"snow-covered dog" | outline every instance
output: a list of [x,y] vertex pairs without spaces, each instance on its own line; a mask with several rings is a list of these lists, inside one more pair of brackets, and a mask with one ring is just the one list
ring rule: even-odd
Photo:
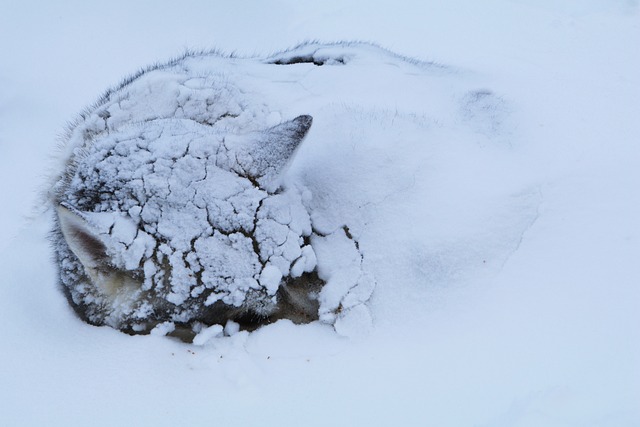
[[[147,333],[159,325],[171,325],[166,330],[187,339],[203,325],[222,324],[231,319],[249,328],[281,318],[303,323],[322,317],[320,293],[325,282],[318,275],[316,254],[310,240],[326,238],[314,233],[306,203],[311,196],[307,188],[282,184],[281,177],[312,126],[312,118],[304,108],[291,107],[292,115],[269,106],[259,87],[252,87],[251,69],[268,67],[274,75],[287,76],[283,64],[340,62],[342,57],[320,58],[309,53],[321,47],[308,45],[266,60],[229,58],[215,53],[190,53],[166,64],[150,67],[108,91],[70,126],[65,140],[64,165],[50,194],[56,213],[53,239],[62,285],[72,306],[85,321],[95,325],[107,325],[129,333]],[[330,321],[344,308],[338,302],[324,309],[324,318]],[[347,228],[338,231],[343,240],[351,239]]]
[[[173,61],[145,69],[107,92],[68,128],[59,173],[50,192],[54,215],[53,241],[63,289],[79,315],[89,323],[110,326],[129,333],[172,333],[189,341],[195,332],[210,336],[231,320],[228,331],[254,328],[282,318],[301,323],[316,320],[333,326],[339,334],[354,336],[372,325],[370,307],[379,303],[391,304],[413,283],[406,295],[422,292],[424,284],[460,270],[459,265],[484,265],[489,256],[499,259],[511,243],[465,234],[478,222],[486,235],[504,235],[494,227],[509,227],[517,237],[528,221],[508,211],[536,205],[518,189],[495,189],[496,157],[511,162],[509,106],[471,73],[410,59],[366,43],[307,44],[267,57],[240,58],[211,52],[188,53]],[[475,202],[483,197],[502,201],[494,209]],[[462,150],[473,154],[456,157]]]

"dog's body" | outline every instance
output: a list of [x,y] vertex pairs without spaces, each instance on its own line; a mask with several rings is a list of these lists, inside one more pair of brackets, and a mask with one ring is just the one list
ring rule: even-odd
[[[358,69],[348,67],[352,58],[381,58],[407,67],[419,67],[375,46],[358,44],[317,45],[309,44],[264,59],[224,57],[216,53],[189,53],[179,59],[142,71],[108,92],[71,125],[64,141],[63,165],[50,193],[56,216],[52,235],[63,288],[76,312],[90,324],[111,326],[129,333],[147,333],[160,324],[174,326],[188,335],[205,325],[222,324],[231,319],[250,329],[283,317],[300,323],[319,319],[330,324],[353,308],[359,320],[373,288],[373,280],[361,270],[363,257],[347,226],[337,215],[344,206],[327,206],[326,200],[337,187],[323,187],[318,200],[302,182],[282,183],[282,177],[312,125],[312,113],[333,114],[332,104],[343,93],[330,89],[325,97],[309,92],[301,82],[317,69],[328,83],[341,72],[348,87]],[[320,221],[320,233],[312,225],[311,217]],[[327,260],[325,267],[317,256],[318,248]],[[339,245],[342,255],[336,256],[331,246]]]

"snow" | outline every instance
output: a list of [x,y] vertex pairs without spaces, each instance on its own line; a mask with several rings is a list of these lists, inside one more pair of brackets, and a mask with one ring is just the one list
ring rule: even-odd
[[[286,1],[249,4],[110,2],[107,8],[84,2],[47,3],[34,1],[2,6],[0,41],[6,59],[0,69],[0,175],[5,209],[0,230],[0,263],[5,275],[0,291],[0,385],[0,425],[247,425],[634,426],[640,424],[640,342],[638,304],[640,300],[638,164],[640,67],[636,49],[640,28],[637,1],[547,1],[511,0],[377,3],[328,1],[310,4]],[[303,40],[370,40],[398,54],[351,46],[346,53],[327,46],[313,54],[314,64],[283,65],[279,80],[269,80],[257,70],[241,78],[242,87],[256,102],[254,132],[308,113],[315,122],[283,178],[317,230],[313,250],[299,245],[304,261],[290,265],[292,275],[318,267],[328,283],[319,296],[328,305],[343,305],[334,326],[317,322],[299,326],[284,320],[250,333],[230,324],[200,330],[202,345],[188,345],[164,336],[173,325],[163,323],[153,335],[129,336],[108,327],[92,327],[77,319],[57,283],[57,270],[47,238],[51,225],[40,194],[61,166],[50,161],[65,123],[101,93],[136,68],[180,54],[184,48],[211,48],[278,61],[276,53]],[[93,224],[118,224],[117,243],[131,242],[131,227],[120,218],[96,219]],[[181,90],[197,91],[207,86],[205,78],[185,81],[184,89],[168,85],[167,97]],[[128,216],[156,215],[132,204]],[[301,220],[296,233],[308,226]]]
[[213,338],[223,333],[224,328],[220,325],[215,324],[204,328],[194,337],[193,342],[194,346],[200,346],[204,345],[208,342]]

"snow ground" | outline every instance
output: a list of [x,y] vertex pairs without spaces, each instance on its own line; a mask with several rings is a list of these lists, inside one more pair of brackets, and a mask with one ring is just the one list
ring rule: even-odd
[[[1,265],[5,275],[0,291],[1,346],[0,368],[0,425],[319,425],[640,426],[640,335],[638,331],[640,199],[634,185],[639,181],[640,101],[639,17],[637,1],[456,1],[448,2],[282,2],[214,5],[204,1],[178,5],[167,2],[109,3],[66,2],[63,6],[34,1],[0,6],[0,44],[5,55],[0,72],[0,175],[5,209],[0,230]],[[335,180],[334,191],[314,197],[365,206],[361,243],[378,284],[370,305],[375,322],[369,334],[345,339],[323,324],[295,326],[283,321],[251,334],[241,333],[194,347],[156,336],[130,337],[107,328],[95,328],[77,321],[55,284],[55,270],[45,238],[49,226],[37,199],[62,125],[105,89],[138,67],[178,54],[186,47],[214,47],[246,54],[275,52],[307,39],[374,41],[399,53],[441,64],[455,71],[438,81],[432,96],[416,97],[422,88],[407,87],[410,77],[387,83],[391,94],[323,112],[336,115],[336,128],[318,128],[291,176]],[[345,162],[348,151],[328,152],[319,144],[335,135],[345,135],[374,162]],[[410,119],[371,114],[384,108],[438,117],[448,124],[437,131]],[[342,176],[323,176],[316,164],[343,160]],[[397,139],[399,147],[361,144],[372,133]],[[362,117],[354,127],[337,119],[346,113]],[[362,81],[372,83],[385,74],[377,67]],[[455,99],[460,109],[439,102]]]

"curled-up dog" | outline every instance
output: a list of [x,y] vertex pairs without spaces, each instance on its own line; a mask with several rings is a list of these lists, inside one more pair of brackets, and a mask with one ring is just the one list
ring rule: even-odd
[[[189,53],[166,64],[150,67],[110,90],[70,125],[64,141],[63,164],[50,193],[55,215],[52,237],[62,288],[78,315],[89,324],[110,326],[130,334],[145,334],[157,328],[188,341],[203,327],[232,321],[249,330],[282,318],[302,324],[316,320],[333,323],[344,308],[334,292],[322,299],[327,278],[319,274],[314,240],[321,246],[336,239],[350,241],[352,252],[358,249],[346,226],[324,234],[315,231],[308,202],[313,195],[304,185],[284,184],[282,178],[312,129],[313,118],[303,105],[289,105],[287,111],[269,105],[268,94],[262,94],[250,80],[251,69],[261,67],[286,76],[286,68],[305,62],[313,66],[326,65],[344,66],[344,57],[313,55],[321,46],[306,45],[296,51],[286,52],[267,59],[225,57],[214,52]],[[353,262],[362,261],[358,253]]]

